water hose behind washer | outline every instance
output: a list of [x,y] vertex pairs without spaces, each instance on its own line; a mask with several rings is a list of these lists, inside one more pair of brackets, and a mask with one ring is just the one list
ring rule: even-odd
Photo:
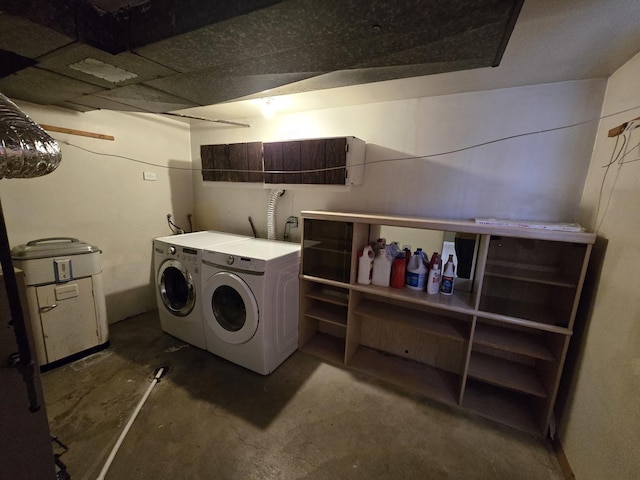
[[150,394],[155,385],[159,382],[160,378],[164,376],[168,370],[168,367],[160,367],[154,371],[154,377],[150,385],[125,426],[112,450],[97,479],[98,480],[104,480],[105,477],[115,456],[137,416]]

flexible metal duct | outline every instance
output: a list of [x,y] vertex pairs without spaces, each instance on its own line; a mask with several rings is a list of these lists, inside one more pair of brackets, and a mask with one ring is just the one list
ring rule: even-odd
[[267,238],[270,240],[277,240],[276,225],[276,207],[277,199],[284,194],[285,190],[272,190],[269,197],[267,213]]
[[34,122],[11,101],[4,95],[0,93],[0,178],[30,178],[45,175],[55,170],[61,161],[61,152],[57,142],[50,137],[39,125]]

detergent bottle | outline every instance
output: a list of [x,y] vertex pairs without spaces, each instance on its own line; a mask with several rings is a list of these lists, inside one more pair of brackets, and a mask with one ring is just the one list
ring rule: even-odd
[[435,261],[429,271],[427,282],[426,290],[428,294],[436,294],[439,292],[440,288],[441,272],[439,262]]
[[358,264],[358,273],[357,282],[366,285],[371,283],[371,278],[372,268],[374,257],[373,248],[369,245],[364,247],[361,257],[359,255]]
[[415,253],[411,257],[407,266],[406,281],[405,280],[406,287],[415,290],[423,290],[425,286],[427,268],[423,260],[422,249],[418,248]]
[[453,294],[455,275],[455,268],[454,263],[453,256],[451,253],[445,265],[444,270],[441,281],[440,292],[445,295],[451,295]]
[[389,287],[390,283],[392,259],[388,254],[388,247],[386,248],[380,248],[377,255],[374,260],[373,266],[372,281],[373,285]]
[[392,266],[391,283],[391,287],[396,288],[404,288],[405,284],[406,272],[406,264],[405,253],[403,252],[397,255],[394,260]]

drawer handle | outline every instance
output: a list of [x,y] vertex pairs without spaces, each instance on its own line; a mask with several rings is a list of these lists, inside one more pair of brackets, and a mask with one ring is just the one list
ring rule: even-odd
[[58,306],[57,304],[52,304],[52,305],[44,307],[40,307],[39,312],[42,313],[46,313],[52,310]]

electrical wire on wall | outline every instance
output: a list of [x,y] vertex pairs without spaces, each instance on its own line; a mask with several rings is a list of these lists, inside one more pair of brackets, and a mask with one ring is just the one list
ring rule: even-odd
[[[640,156],[630,160],[625,158],[633,153],[640,150],[640,141],[636,145],[630,148],[632,132],[638,126],[638,122],[632,121],[627,124],[622,135],[623,138],[621,147],[618,150],[619,136],[616,137],[616,142],[613,148],[609,162],[601,167],[606,169],[601,182],[597,205],[595,211],[593,225],[594,223],[594,231],[598,233],[607,214],[616,184],[623,166],[629,163],[635,162],[640,160]],[[606,203],[602,212],[602,216],[598,223],[603,198],[606,180],[611,167],[617,163],[618,167],[616,173],[608,193]]]
[[[639,109],[640,106],[634,106],[620,111],[567,125],[507,136],[445,151],[429,154],[369,160],[364,163],[369,166],[377,164],[395,162],[432,159],[438,157],[447,156],[478,148],[519,138],[548,133],[573,128],[602,120],[617,115]],[[69,146],[96,155],[122,159],[145,165],[171,170],[206,172],[226,172],[231,171],[238,173],[295,174],[324,172],[344,169],[345,166],[291,171],[271,170],[231,169],[216,168],[208,169],[188,167],[178,167],[159,164],[121,155],[94,151],[65,140],[56,140],[61,144]],[[353,164],[359,166],[364,164]]]

